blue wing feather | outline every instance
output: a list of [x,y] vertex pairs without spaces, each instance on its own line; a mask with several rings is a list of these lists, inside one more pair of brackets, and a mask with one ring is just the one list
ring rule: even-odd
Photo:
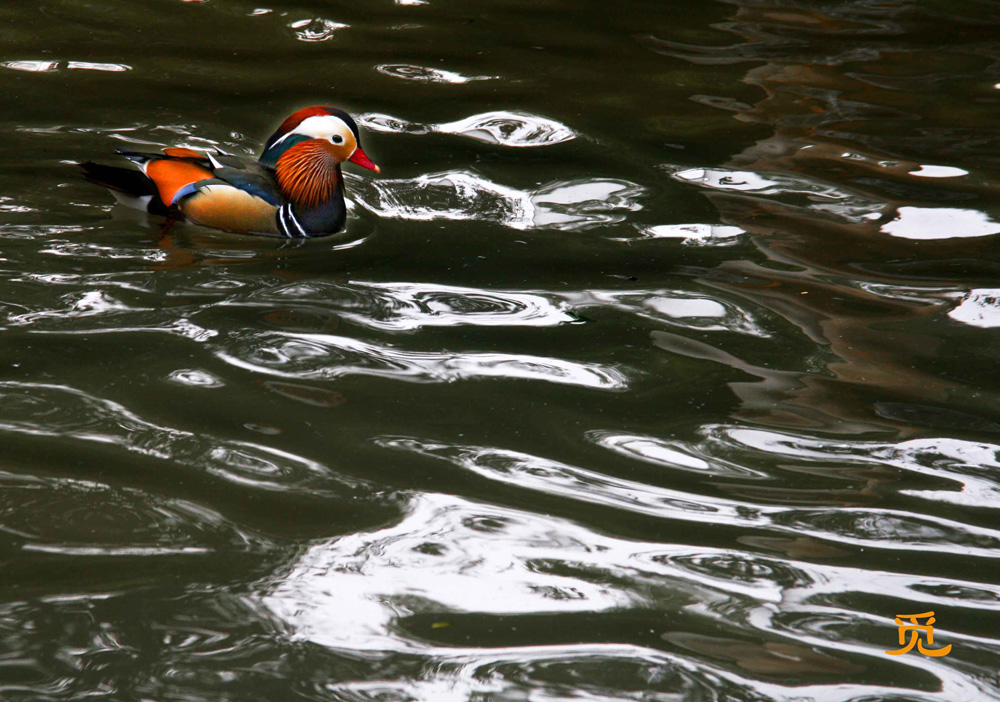
[[215,170],[215,177],[237,188],[257,197],[274,206],[279,206],[283,201],[274,183],[264,176],[252,172],[228,168]]

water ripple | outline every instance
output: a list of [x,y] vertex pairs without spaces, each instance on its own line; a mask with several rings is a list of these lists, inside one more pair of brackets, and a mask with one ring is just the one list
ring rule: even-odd
[[576,132],[555,120],[520,111],[493,111],[446,123],[422,125],[389,115],[377,113],[368,113],[360,116],[359,121],[367,128],[377,131],[418,134],[435,132],[463,136],[488,143],[517,148],[549,146],[572,140],[577,136]]
[[526,113],[507,111],[496,111],[472,116],[453,122],[436,125],[433,130],[449,134],[457,134],[481,141],[512,147],[531,147],[553,145],[574,139],[577,135],[571,129],[555,121]]
[[662,166],[674,179],[693,184],[711,191],[739,193],[807,206],[813,212],[836,216],[852,223],[863,224],[879,219],[887,208],[885,201],[848,188],[823,182],[815,177],[796,173],[769,173],[765,175],[757,172],[722,168],[698,168],[680,169],[671,165]]
[[527,489],[652,516],[676,518],[697,522],[729,522],[750,526],[767,524],[767,507],[762,510],[725,500],[721,500],[623,479],[517,451],[492,448],[427,442],[403,437],[380,437],[376,442],[388,448],[413,452],[442,459],[487,479]]
[[[772,506],[765,503],[766,490],[758,489],[744,490],[752,500],[735,500],[671,489],[621,478],[521,452],[495,448],[430,442],[404,437],[382,437],[376,440],[381,446],[438,458],[490,480],[524,489],[654,517],[701,523],[726,524],[748,528],[766,528],[775,532],[802,535],[849,545],[900,551],[929,551],[991,559],[1000,558],[1000,531],[944,518],[933,518],[903,510],[844,507],[819,510],[809,508],[804,495],[791,495],[800,504],[794,507]],[[856,492],[850,492],[847,499],[856,498]]]
[[86,481],[58,478],[29,477],[0,473],[0,531],[16,537],[24,550],[69,555],[130,556],[202,554],[219,549],[246,549],[262,545],[260,539],[237,529],[219,514],[208,508],[189,501],[151,495],[139,490]]
[[354,189],[359,205],[381,217],[423,221],[442,220],[479,220],[492,221],[517,230],[539,229],[578,230],[625,221],[629,213],[642,209],[640,198],[645,192],[644,188],[628,181],[609,179],[594,179],[551,183],[534,190],[520,190],[495,183],[471,171],[457,170],[419,176],[412,179],[382,179],[360,181]]
[[68,438],[79,441],[113,445],[142,456],[200,469],[227,481],[260,489],[282,491],[308,491],[333,497],[360,487],[362,483],[346,480],[321,464],[279,449],[249,442],[228,440],[157,425],[142,419],[120,404],[66,386],[2,381],[0,385],[0,432],[37,436]]
[[385,678],[372,681],[329,682],[322,686],[321,692],[361,702],[403,698],[421,702],[464,702],[481,697],[512,702],[536,698],[543,700],[621,701],[634,700],[641,695],[655,699],[720,699],[719,694],[747,692],[748,688],[733,684],[711,671],[700,670],[682,657],[644,647],[625,644],[588,643],[467,649],[444,653],[415,680]]
[[701,455],[697,447],[690,446],[678,441],[668,441],[654,437],[595,430],[587,432],[587,438],[597,444],[621,455],[668,468],[707,475],[746,478],[766,478],[768,473],[750,468],[706,454]]
[[739,243],[739,238],[746,233],[743,229],[734,226],[697,223],[685,224],[655,225],[637,227],[642,237],[649,239],[680,239],[684,245],[699,246],[730,246]]
[[[426,283],[350,281],[344,284],[331,284],[319,282],[297,283],[256,293],[247,300],[228,303],[235,306],[261,307],[275,301],[294,300],[302,305],[316,305],[312,309],[304,306],[291,310],[271,311],[264,313],[266,323],[286,331],[332,331],[337,325],[334,320],[345,320],[364,327],[392,331],[413,331],[428,327],[476,326],[481,327],[512,326],[549,327],[581,322],[564,303],[552,302],[545,296],[528,292],[484,289]],[[336,309],[336,313],[325,311],[323,307]]]
[[132,66],[121,63],[106,63],[83,61],[67,61],[27,60],[14,60],[10,61],[0,62],[0,66],[19,71],[30,72],[49,72],[56,71],[63,67],[70,70],[88,70],[106,72],[123,72],[133,70]]
[[364,113],[357,117],[357,122],[367,130],[399,134],[426,134],[433,130],[424,125],[408,121],[404,119],[381,113]]
[[627,375],[610,366],[519,354],[463,352],[422,352],[405,350],[364,342],[353,338],[326,334],[256,333],[239,337],[215,353],[218,358],[235,366],[256,372],[288,378],[311,379],[331,379],[351,375],[379,376],[414,382],[442,382],[495,377],[541,381],[605,390],[621,391],[628,386]]
[[[620,699],[622,674],[635,666],[647,673],[639,689],[664,693],[697,690],[704,686],[726,695],[761,689],[760,675],[811,672],[843,692],[842,674],[884,660],[883,646],[875,643],[896,634],[891,618],[862,611],[830,610],[830,597],[920,598],[929,607],[966,603],[983,611],[996,610],[1000,588],[955,579],[798,562],[734,550],[632,541],[601,535],[568,520],[437,494],[416,495],[401,523],[312,545],[283,575],[261,583],[263,603],[301,639],[352,653],[406,652],[422,662],[419,686],[406,679],[405,695],[419,700],[466,699],[473,693],[513,694],[523,686],[578,693],[585,681],[600,699]],[[600,619],[592,617],[582,642],[562,643],[559,633],[563,621],[579,621],[579,614],[623,614],[633,612],[652,647],[601,643]],[[327,683],[323,690],[370,700],[399,689],[402,682],[391,672],[384,678]],[[488,617],[505,632],[503,645],[463,647],[463,623]],[[963,679],[937,669],[929,671],[950,692],[969,691]],[[650,606],[678,613],[669,618],[648,618]],[[853,694],[874,694],[877,685],[851,684]],[[614,683],[603,680],[603,666],[614,672]]]
[[375,67],[377,71],[385,75],[409,81],[436,83],[461,84],[475,81],[492,79],[496,76],[464,76],[458,73],[451,71],[407,64],[382,64]]
[[[413,330],[424,327],[479,326],[519,326],[546,327],[580,323],[579,319],[566,310],[564,305],[554,304],[542,295],[520,292],[487,290],[421,283],[363,283],[357,285],[370,292],[371,297],[364,306],[364,313],[344,314],[345,318],[376,328],[394,330]],[[388,314],[377,314],[383,308]]]
[[321,18],[313,18],[298,20],[293,22],[288,26],[293,29],[298,40],[306,42],[322,42],[332,39],[335,32],[340,29],[346,28],[348,25]]
[[995,476],[1000,464],[1000,445],[944,437],[911,440],[894,443],[840,440],[832,441],[763,430],[719,425],[704,428],[706,440],[700,449],[711,455],[723,454],[738,459],[743,463],[764,459],[782,459],[854,470],[859,468],[892,467],[924,478],[902,492],[909,495],[937,501],[980,508],[995,509],[1000,499],[1000,483]]
[[173,381],[182,385],[194,387],[217,388],[226,385],[222,380],[212,374],[205,371],[193,369],[181,369],[176,371],[171,372],[168,377]]
[[[409,639],[393,620],[420,612],[476,612],[507,613],[603,611],[635,603],[638,595],[602,583],[597,573],[582,572],[590,568],[605,570],[613,557],[602,543],[615,544],[562,520],[475,503],[443,495],[423,495],[415,498],[403,522],[375,532],[354,534],[312,547],[300,558],[289,575],[280,579],[264,599],[270,608],[295,627],[299,636],[331,646],[362,650],[403,650],[423,647]],[[560,563],[570,567],[560,575]]]
[[643,318],[671,326],[701,331],[726,331],[761,338],[774,338],[774,333],[767,328],[761,312],[747,310],[744,300],[738,304],[731,300],[669,289],[658,290],[654,289],[621,291],[593,289],[583,292],[563,294],[565,298],[577,309],[613,307]]
[[[569,701],[932,702],[997,699],[1000,530],[1000,416],[991,329],[1000,326],[1000,266],[989,245],[1000,232],[996,124],[999,11],[990,4],[909,1],[646,3],[641,8],[555,3],[492,3],[481,12],[434,0],[262,7],[226,2],[9,3],[0,75],[9,81],[8,188],[0,198],[0,363],[0,571],[0,698],[14,702],[101,700]],[[121,210],[75,175],[71,163],[124,147],[148,150],[180,143],[248,155],[285,111],[312,101],[381,110],[359,119],[374,155],[392,153],[381,180],[347,173],[355,241],[293,245],[183,227],[166,231]],[[948,658],[885,655],[898,640],[894,613],[936,611],[935,645],[955,644]],[[72,50],[73,27],[90,43]],[[182,33],[187,56],[171,49]]]

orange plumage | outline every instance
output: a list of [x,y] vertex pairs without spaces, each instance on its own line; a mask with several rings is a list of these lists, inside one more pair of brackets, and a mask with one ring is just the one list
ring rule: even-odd
[[203,225],[225,230],[264,233],[277,233],[275,221],[276,207],[256,196],[223,183],[212,183],[200,188],[195,194],[181,201],[179,208],[188,219]]
[[191,158],[201,160],[205,160],[205,156],[204,154],[185,147],[172,147],[163,149],[163,153],[171,157],[178,158]]
[[150,162],[145,171],[147,176],[152,180],[156,187],[162,202],[170,206],[177,191],[187,185],[213,177],[213,172],[207,168],[187,160],[162,159]]
[[314,207],[332,198],[337,185],[336,165],[337,161],[334,157],[334,148],[328,141],[317,139],[303,142],[289,149],[278,160],[276,178],[281,189],[295,202],[305,207]]

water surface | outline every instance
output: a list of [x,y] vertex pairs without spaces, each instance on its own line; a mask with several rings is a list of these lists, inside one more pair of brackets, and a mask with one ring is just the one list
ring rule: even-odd
[[[984,1],[617,3],[415,0],[343,2],[41,0],[0,9],[6,30],[0,65],[6,162],[0,221],[0,700],[457,700],[999,700],[1000,351],[999,146],[1000,6]],[[348,230],[336,237],[293,244],[175,225],[124,210],[76,175],[73,162],[113,158],[113,149],[183,145],[249,155],[288,113],[309,104],[334,104],[355,113],[383,177],[351,172]],[[948,656],[900,655],[894,615],[935,611],[934,647],[953,646]]]

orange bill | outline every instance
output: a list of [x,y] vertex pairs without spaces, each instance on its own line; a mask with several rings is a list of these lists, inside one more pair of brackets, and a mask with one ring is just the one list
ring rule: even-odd
[[375,171],[376,173],[380,173],[380,168],[372,161],[370,159],[361,147],[358,147],[353,154],[348,160],[353,163],[362,167]]

